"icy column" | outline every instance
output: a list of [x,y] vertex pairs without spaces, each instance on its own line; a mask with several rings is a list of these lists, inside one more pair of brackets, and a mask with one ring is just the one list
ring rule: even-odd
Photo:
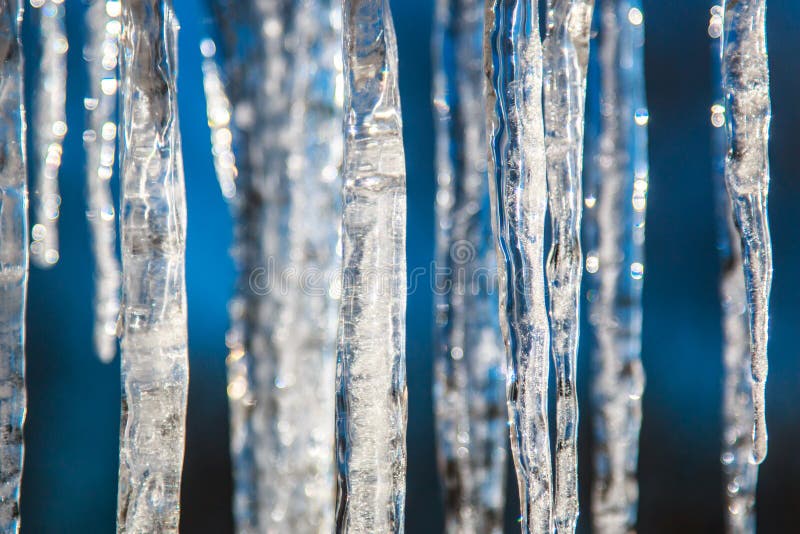
[[648,178],[647,137],[648,112],[646,107],[643,62],[644,29],[641,3],[637,0],[604,1],[601,17],[601,42],[599,54],[601,83],[600,100],[601,120],[598,152],[594,164],[598,170],[598,198],[584,201],[593,207],[593,218],[597,225],[597,250],[590,250],[586,259],[586,271],[592,275],[590,281],[596,287],[589,317],[595,332],[593,395],[596,411],[594,418],[595,441],[594,466],[595,478],[592,490],[593,527],[599,533],[631,532],[635,529],[638,492],[636,474],[644,376],[641,360],[641,297],[644,269],[644,226]]
[[39,70],[39,84],[37,88],[34,115],[34,151],[36,155],[34,201],[34,221],[31,248],[32,259],[37,266],[45,268],[54,265],[59,258],[58,220],[61,200],[58,184],[58,175],[62,157],[62,142],[67,130],[65,108],[66,102],[67,54],[68,46],[64,17],[65,7],[63,0],[31,0],[31,5],[39,10],[40,35],[42,49]]
[[539,34],[538,2],[534,0],[487,0],[485,14],[484,59],[487,78],[487,127],[490,152],[488,176],[492,207],[491,215],[497,251],[500,305],[500,322],[507,354],[507,394],[512,452],[518,481],[521,505],[521,526],[523,532],[545,533],[553,531],[550,446],[547,407],[549,360],[549,330],[544,297],[543,246],[544,221],[547,205],[542,98],[542,50]]
[[337,531],[350,533],[403,532],[404,518],[406,455],[405,441],[407,416],[405,362],[406,263],[405,254],[406,197],[405,166],[398,81],[397,44],[388,0],[344,0],[345,134],[342,237],[343,241],[343,269],[336,379],[337,454],[339,469],[337,513]]
[[119,532],[178,532],[181,471],[183,460],[188,373],[186,296],[184,275],[186,210],[176,92],[178,23],[169,0],[141,0],[122,4],[121,68],[122,90],[121,196],[122,300],[121,363],[123,386],[120,446],[120,462],[117,527]]
[[740,239],[749,327],[749,347],[752,378],[753,426],[753,441],[752,462],[761,463],[767,454],[767,435],[765,413],[765,389],[767,373],[768,305],[772,279],[772,254],[767,212],[767,199],[769,182],[768,133],[771,114],[765,24],[766,0],[726,0],[723,5],[724,29],[722,53],[722,84],[725,100],[728,147],[725,165],[725,181]]
[[28,258],[27,238],[28,232],[25,145],[25,131],[22,46],[19,38],[23,9],[20,0],[1,0],[0,5],[0,43],[3,53],[0,63],[0,144],[3,152],[0,161],[0,420],[3,430],[0,440],[0,531],[11,533],[19,531],[19,495],[23,458],[23,425],[25,417],[26,397],[24,377],[25,309],[27,288]]
[[723,406],[724,428],[722,458],[727,505],[725,509],[726,529],[729,534],[746,534],[755,532],[755,494],[759,467],[750,461],[752,454],[752,378],[750,372],[748,326],[746,312],[746,301],[740,241],[733,219],[730,199],[725,188],[724,174],[726,145],[725,124],[725,110],[721,84],[721,39],[723,27],[723,11],[719,4],[711,8],[708,32],[712,40],[711,56],[714,102],[711,108],[712,144],[712,170],[716,189],[718,242],[721,264],[720,297],[722,306],[724,339],[723,354],[725,373],[723,392]]
[[116,352],[116,327],[119,311],[120,269],[116,251],[116,213],[109,183],[113,174],[117,137],[117,91],[118,39],[121,26],[119,20],[121,5],[117,0],[94,0],[87,11],[86,22],[89,40],[84,50],[89,82],[89,94],[84,100],[87,128],[82,135],[87,156],[87,217],[92,235],[92,246],[95,265],[94,323],[94,343],[96,352],[102,361],[110,363]]
[[437,276],[435,394],[439,470],[445,490],[446,528],[450,534],[498,533],[502,531],[506,459],[505,358],[499,327],[495,281],[496,257],[492,240],[486,170],[485,106],[482,64],[483,3],[479,0],[438,0],[434,35],[435,88],[434,103],[437,114],[437,266],[443,276]]
[[581,174],[582,170],[585,94],[593,0],[548,0],[547,36],[544,42],[544,114],[547,174],[552,227],[552,242],[547,264],[552,352],[556,370],[556,422],[554,518],[557,532],[574,532],[579,511],[578,502],[577,452],[578,402],[575,382],[577,350],[579,333],[579,307],[582,272],[582,256],[580,242],[582,207]]

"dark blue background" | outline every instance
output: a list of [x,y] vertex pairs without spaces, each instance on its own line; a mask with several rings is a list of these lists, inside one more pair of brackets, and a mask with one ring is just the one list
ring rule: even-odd
[[[710,94],[706,4],[697,0],[644,1],[647,29],[646,71],[650,116],[650,162],[643,360],[647,375],[640,457],[640,532],[722,532],[723,503],[719,460],[721,367],[713,195],[710,174],[708,121]],[[81,139],[86,82],[82,62],[83,4],[68,0],[69,62],[69,126],[62,172],[62,257],[56,269],[31,271],[28,325],[28,371],[29,403],[22,511],[25,532],[113,532],[115,521],[119,402],[118,363],[103,366],[91,351],[91,266],[88,230],[84,215],[84,163]],[[203,35],[205,3],[200,0],[175,0],[182,27],[179,89],[188,199],[188,279],[191,376],[182,518],[183,532],[229,532],[232,528],[225,365],[226,304],[235,275],[228,254],[232,223],[213,174],[200,73],[198,42]],[[797,244],[800,156],[796,130],[800,120],[800,3],[793,0],[770,0],[768,19],[773,105],[771,214],[775,256],[768,391],[769,457],[762,467],[758,495],[760,533],[795,530],[800,491],[800,427],[796,410],[800,403],[800,361],[797,341],[800,249]],[[399,43],[408,179],[408,270],[429,265],[433,257],[434,143],[430,90],[430,35],[433,0],[392,1]],[[424,286],[408,297],[408,370],[409,400],[407,531],[412,534],[442,531],[443,515],[434,459],[431,399],[431,293]],[[587,380],[589,335],[584,335],[580,368],[583,416],[581,423],[582,531],[588,531],[589,429]],[[24,35],[31,72],[39,51],[29,19]],[[507,530],[514,532],[515,503],[509,503]]]

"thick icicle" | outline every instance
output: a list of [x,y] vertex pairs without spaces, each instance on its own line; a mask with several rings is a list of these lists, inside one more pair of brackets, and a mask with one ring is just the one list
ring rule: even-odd
[[4,51],[0,63],[0,146],[2,150],[0,161],[0,418],[3,430],[0,442],[0,531],[8,533],[19,532],[19,498],[23,459],[23,428],[26,406],[25,373],[25,310],[28,274],[28,233],[25,146],[25,131],[22,46],[19,38],[23,9],[21,0],[1,0],[0,5],[0,45]]
[[119,532],[178,532],[181,475],[184,447],[186,404],[188,384],[187,321],[185,282],[185,247],[186,207],[176,93],[178,24],[170,0],[144,0],[122,3],[121,71],[122,89],[121,195],[122,307],[121,367],[123,384],[117,528]]
[[488,176],[492,206],[492,222],[497,252],[500,305],[500,323],[507,354],[507,397],[510,421],[511,445],[519,487],[522,532],[547,533],[553,531],[550,445],[547,409],[549,363],[549,330],[546,310],[543,264],[544,221],[547,207],[547,194],[542,99],[542,58],[537,0],[486,0],[484,54],[487,91],[487,127],[490,152]]
[[113,175],[117,138],[117,71],[119,52],[118,38],[121,27],[119,21],[121,3],[116,0],[94,0],[87,11],[86,18],[89,40],[84,50],[89,82],[89,94],[84,100],[87,128],[82,135],[87,156],[87,216],[92,234],[92,246],[95,265],[94,324],[94,343],[96,352],[102,361],[110,363],[116,352],[116,328],[119,311],[120,268],[116,250],[116,212],[109,182]]
[[547,264],[547,272],[552,352],[556,370],[556,422],[554,518],[557,532],[574,532],[579,511],[578,500],[577,455],[578,407],[576,385],[576,363],[579,332],[579,303],[583,267],[580,240],[582,205],[581,181],[582,177],[585,94],[591,24],[594,0],[547,0],[547,34],[544,44],[544,116],[548,190],[552,227],[552,242]]
[[766,0],[726,0],[723,5],[724,30],[722,56],[722,83],[725,101],[728,148],[725,165],[725,183],[731,200],[735,224],[740,236],[748,315],[754,418],[752,462],[761,463],[767,455],[767,434],[765,412],[765,390],[767,374],[768,307],[772,278],[772,254],[767,212],[767,201],[769,182],[768,140],[771,113],[766,40]]
[[496,256],[492,240],[486,170],[485,102],[482,63],[483,3],[479,0],[438,0],[434,35],[435,88],[434,103],[437,114],[437,267],[445,278],[437,279],[435,393],[439,469],[445,490],[446,528],[450,534],[501,533],[503,521],[506,458],[505,357],[499,326],[495,281]]
[[599,109],[602,117],[595,162],[599,182],[596,199],[586,199],[585,204],[594,206],[591,220],[597,221],[598,249],[587,252],[586,269],[592,276],[591,283],[596,287],[589,317],[595,333],[593,396],[597,412],[594,417],[595,439],[594,469],[595,478],[592,490],[593,525],[596,531],[602,533],[632,532],[635,528],[638,493],[636,474],[644,376],[641,360],[641,330],[642,320],[641,297],[644,269],[644,228],[648,180],[647,135],[648,112],[646,107],[643,63],[644,21],[640,0],[605,0],[601,15],[601,42],[599,54],[601,85]]
[[740,241],[733,219],[731,202],[726,190],[724,176],[726,144],[725,125],[725,109],[721,83],[721,41],[723,26],[723,13],[721,5],[711,7],[708,33],[712,40],[711,56],[714,102],[711,108],[712,142],[712,171],[716,189],[718,242],[721,264],[720,294],[723,317],[723,331],[724,337],[723,356],[725,375],[723,391],[723,406],[724,428],[721,459],[725,480],[726,506],[725,510],[726,530],[729,534],[751,534],[755,532],[755,494],[759,467],[750,461],[752,454],[752,377],[750,372],[748,326],[746,312],[746,299]]
[[405,367],[406,266],[405,252],[406,198],[405,164],[398,79],[397,44],[388,0],[344,0],[345,132],[342,242],[343,248],[342,296],[340,313],[336,381],[337,456],[339,468],[337,514],[337,531],[358,534],[374,532],[404,532],[407,397]]
[[34,113],[34,152],[36,156],[34,196],[34,223],[32,229],[31,259],[38,267],[47,268],[57,263],[59,256],[58,222],[61,200],[58,183],[58,175],[61,164],[63,148],[62,143],[67,130],[66,120],[67,40],[65,22],[65,3],[61,0],[31,0],[31,6],[38,9],[41,43],[41,55]]

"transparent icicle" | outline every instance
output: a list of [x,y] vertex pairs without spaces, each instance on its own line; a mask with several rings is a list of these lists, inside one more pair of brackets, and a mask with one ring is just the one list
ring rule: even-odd
[[740,240],[733,219],[730,199],[726,191],[724,178],[726,143],[725,124],[725,109],[721,83],[721,51],[723,24],[722,6],[716,4],[711,7],[708,34],[712,41],[711,56],[714,101],[711,108],[710,120],[712,128],[712,171],[716,190],[718,243],[721,264],[720,296],[723,315],[723,358],[725,373],[723,392],[723,406],[724,428],[721,459],[724,475],[726,505],[725,509],[726,531],[730,534],[753,534],[755,530],[755,494],[759,467],[750,461],[752,454],[752,377],[750,372],[748,326],[746,311],[746,301]]
[[121,69],[122,95],[121,189],[122,307],[121,365],[123,382],[117,532],[178,532],[181,475],[184,447],[186,406],[188,383],[187,325],[185,279],[185,249],[186,207],[176,93],[178,24],[170,0],[144,0],[122,3]]
[[604,0],[601,13],[600,76],[600,131],[594,164],[598,178],[596,199],[584,201],[594,207],[591,219],[597,226],[597,249],[587,252],[586,269],[592,276],[590,282],[595,288],[590,314],[596,341],[593,353],[593,394],[596,411],[594,418],[595,442],[592,506],[594,531],[602,533],[632,532],[635,528],[638,493],[636,474],[644,376],[641,360],[641,337],[642,317],[641,298],[644,270],[644,228],[648,179],[647,138],[648,111],[646,107],[643,63],[644,21],[640,0]]
[[452,534],[501,533],[503,522],[506,459],[505,356],[498,321],[498,306],[494,274],[497,260],[492,239],[486,169],[485,103],[482,57],[483,4],[480,0],[438,0],[434,37],[435,86],[434,103],[437,114],[437,267],[446,277],[437,281],[435,382],[436,418],[439,469],[445,491],[446,531]]
[[[721,460],[725,477],[725,492],[727,501],[725,511],[727,532],[743,534],[755,532],[755,494],[758,471],[758,466],[750,461],[752,454],[752,377],[750,372],[748,326],[746,314],[746,300],[739,237],[733,222],[730,201],[724,184],[725,122],[724,102],[721,97],[721,87],[717,86],[717,99],[712,107],[711,116],[714,154],[713,167],[718,203],[718,240],[722,267],[720,293],[722,305],[724,342],[723,355],[725,370],[723,398],[724,433]],[[709,32],[716,44],[711,51],[718,69],[720,56],[719,40],[722,30],[722,7],[717,5],[713,7]],[[720,83],[719,71],[715,82]]]
[[579,313],[580,291],[583,270],[580,237],[582,210],[582,177],[585,94],[591,24],[594,0],[547,0],[547,33],[544,43],[544,117],[548,189],[552,228],[552,241],[547,263],[552,354],[556,370],[556,425],[554,515],[556,530],[561,533],[574,532],[579,511],[577,464],[578,401],[576,387],[576,365],[579,331]]
[[87,176],[87,217],[92,235],[92,246],[95,265],[94,321],[94,344],[96,353],[103,362],[111,362],[116,352],[116,328],[119,311],[120,268],[116,250],[116,213],[110,185],[114,167],[117,138],[117,71],[119,52],[120,13],[121,3],[115,0],[94,0],[85,14],[89,40],[84,50],[84,58],[87,63],[89,94],[84,100],[87,128],[82,135],[87,156],[86,170]]
[[397,43],[388,0],[344,0],[345,130],[342,243],[343,263],[336,380],[336,405],[338,477],[337,531],[358,534],[376,532],[404,532],[407,400],[405,361],[406,261],[405,257],[406,182],[398,76]]
[[18,533],[20,516],[19,501],[23,459],[23,426],[26,412],[25,367],[25,318],[28,272],[28,228],[27,207],[28,201],[25,153],[25,130],[22,45],[20,39],[20,27],[23,11],[22,0],[0,0],[0,44],[4,52],[0,66],[0,142],[2,153],[0,160],[0,418],[3,429],[0,445],[0,532]]
[[518,481],[521,507],[521,527],[523,532],[548,533],[553,531],[550,445],[547,406],[549,363],[549,330],[545,302],[545,285],[543,264],[544,222],[547,206],[547,194],[542,99],[542,51],[539,33],[538,1],[534,0],[486,0],[484,54],[487,94],[487,128],[490,153],[488,175],[498,265],[500,320],[507,356],[507,395],[512,453]]
[[753,420],[753,441],[752,462],[761,463],[767,455],[767,435],[765,411],[765,390],[767,374],[768,306],[772,280],[772,254],[767,211],[767,201],[769,182],[768,141],[771,113],[766,38],[766,0],[726,0],[723,5],[724,28],[722,54],[722,84],[725,101],[728,142],[725,170],[725,181],[741,243],[749,329],[749,347],[752,378]]
[[65,4],[63,0],[31,0],[31,6],[38,9],[40,29],[41,55],[34,113],[34,152],[36,156],[34,196],[34,223],[32,229],[31,259],[38,267],[47,268],[58,262],[59,252],[58,221],[61,201],[58,183],[58,175],[61,164],[63,149],[62,143],[67,131],[66,110],[67,53],[68,47],[65,23]]

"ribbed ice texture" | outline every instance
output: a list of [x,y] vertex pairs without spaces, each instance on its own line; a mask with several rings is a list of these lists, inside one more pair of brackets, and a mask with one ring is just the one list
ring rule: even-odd
[[547,206],[547,194],[542,99],[542,51],[539,33],[538,1],[534,0],[486,0],[484,51],[487,98],[487,127],[490,152],[488,176],[492,206],[491,215],[497,250],[500,308],[500,324],[505,343],[508,364],[507,389],[511,445],[519,487],[521,510],[522,532],[547,533],[553,531],[550,445],[547,409],[549,358],[549,330],[545,302],[545,285],[543,263],[544,222]]
[[345,132],[342,242],[343,248],[342,297],[340,312],[336,380],[336,406],[338,478],[336,531],[354,534],[404,532],[407,400],[405,359],[406,263],[405,249],[406,215],[406,182],[398,76],[397,44],[388,0],[344,0]]
[[445,491],[446,529],[449,534],[485,534],[502,532],[505,486],[506,453],[505,356],[498,321],[495,271],[497,262],[491,231],[490,208],[486,171],[485,104],[482,62],[483,4],[480,0],[438,0],[434,35],[435,86],[434,103],[437,114],[437,270],[445,276],[437,279],[435,394],[439,470]]
[[185,281],[185,247],[186,207],[176,93],[178,24],[170,0],[142,0],[122,4],[121,70],[122,90],[121,196],[122,300],[121,366],[123,383],[117,528],[119,533],[178,532],[181,475],[184,447],[186,406],[188,382],[187,323]]
[[19,532],[19,495],[23,458],[23,427],[26,407],[25,372],[25,309],[28,274],[28,233],[25,146],[25,131],[22,46],[19,38],[23,9],[21,0],[0,0],[0,49],[4,51],[0,63],[0,156],[0,423],[3,429],[0,439],[0,531],[7,533]]
[[39,11],[41,50],[38,83],[35,93],[34,124],[35,183],[34,190],[34,224],[32,228],[31,259],[39,267],[47,268],[58,262],[59,256],[58,222],[61,200],[58,183],[58,175],[62,157],[62,143],[67,130],[65,109],[66,103],[67,57],[68,44],[65,23],[65,3],[61,0],[31,0],[31,5]]
[[716,189],[718,242],[721,264],[720,297],[723,315],[723,330],[724,336],[723,357],[725,372],[723,392],[723,406],[724,428],[721,459],[724,474],[726,505],[725,509],[726,531],[730,534],[751,534],[755,532],[755,494],[759,467],[750,461],[752,454],[752,381],[749,362],[749,345],[746,303],[740,240],[734,223],[730,199],[725,188],[724,174],[726,145],[725,124],[725,110],[721,84],[721,39],[723,27],[723,12],[720,4],[711,7],[708,33],[712,40],[711,57],[714,102],[711,108],[712,144],[712,170]]
[[593,354],[593,381],[595,446],[592,497],[593,525],[596,532],[612,534],[635,531],[638,496],[636,475],[644,375],[641,360],[641,332],[642,318],[641,297],[644,269],[644,227],[648,181],[647,132],[648,115],[646,107],[643,64],[644,22],[640,1],[636,0],[607,0],[602,5],[599,59],[600,79],[600,131],[593,166],[598,180],[596,197],[586,197],[585,204],[592,210],[587,220],[596,225],[597,249],[590,249],[586,258],[586,271],[592,275],[588,282],[593,286],[590,319],[596,339]]
[[117,71],[119,52],[119,18],[121,2],[113,0],[94,0],[85,14],[88,39],[83,56],[87,63],[89,94],[84,100],[87,128],[82,135],[86,152],[87,194],[87,217],[92,235],[92,246],[95,265],[94,280],[94,344],[96,353],[103,362],[110,362],[115,356],[117,343],[116,330],[120,301],[120,268],[116,250],[116,212],[109,182],[113,175],[117,138]]
[[556,421],[554,517],[557,532],[574,532],[579,511],[578,502],[577,450],[578,406],[576,386],[576,363],[579,332],[579,308],[582,273],[582,257],[580,239],[582,208],[582,173],[585,94],[593,0],[547,0],[547,35],[544,42],[544,115],[548,189],[552,228],[552,241],[547,263],[547,272],[552,352],[556,371]]
[[724,29],[722,63],[722,83],[725,101],[728,138],[728,149],[725,166],[725,181],[741,243],[749,327],[749,346],[751,362],[753,410],[753,448],[752,461],[761,463],[767,455],[767,434],[765,412],[765,388],[767,375],[768,305],[772,279],[772,254],[767,212],[767,199],[769,183],[768,140],[771,113],[765,25],[766,0],[726,0],[723,5]]

